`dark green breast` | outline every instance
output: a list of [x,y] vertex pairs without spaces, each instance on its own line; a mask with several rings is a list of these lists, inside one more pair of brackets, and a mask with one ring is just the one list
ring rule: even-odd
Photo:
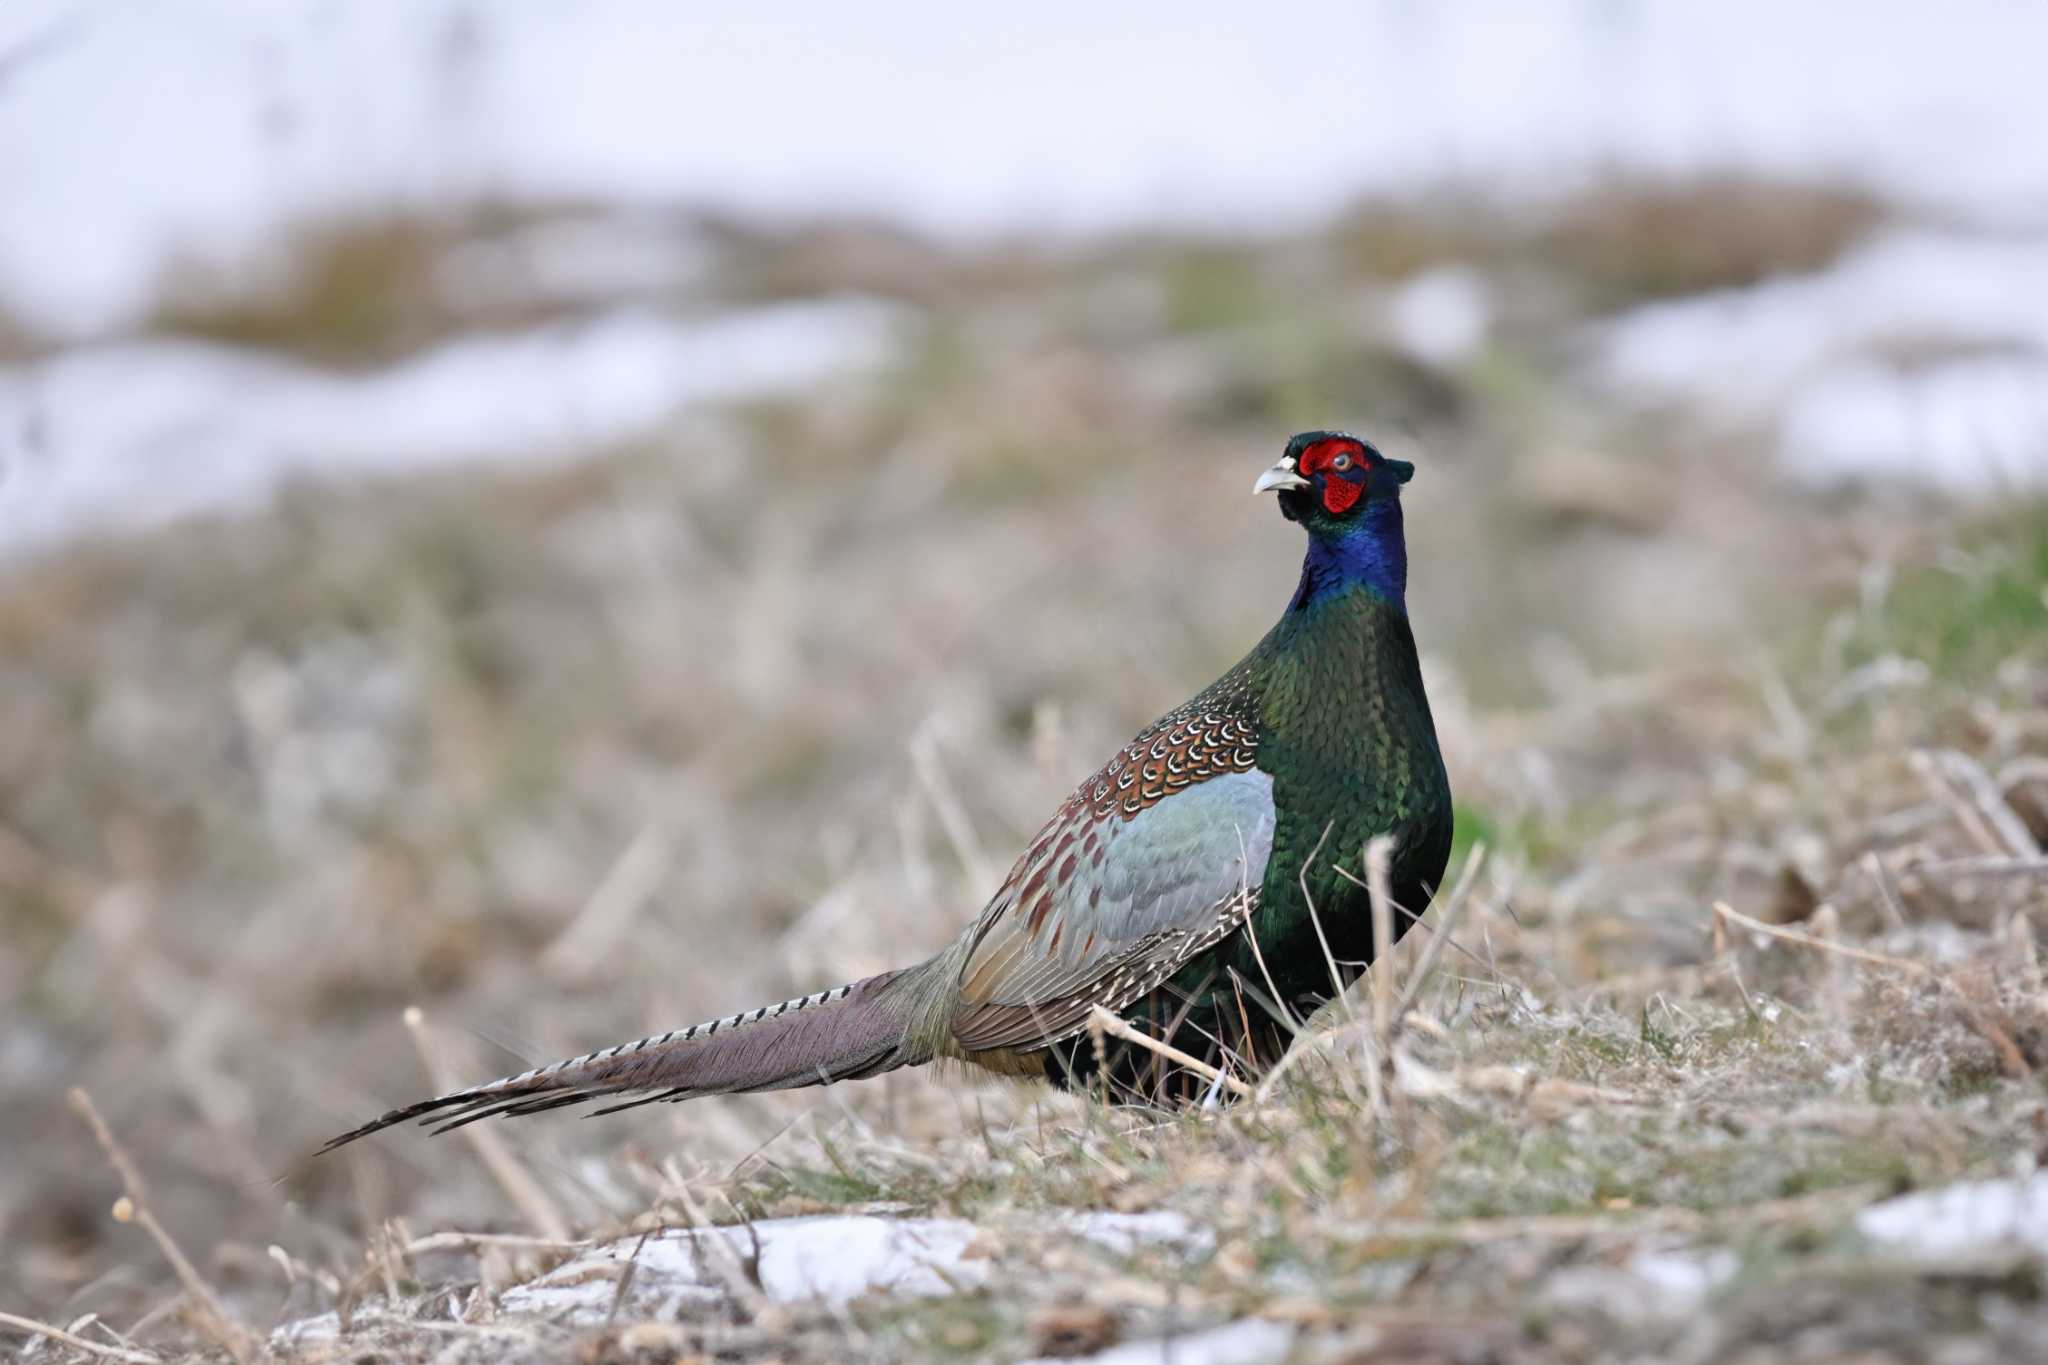
[[[1258,953],[1242,931],[1188,961],[1166,984],[1123,1011],[1137,1026],[1214,1065],[1268,1066],[1293,1038],[1292,1026],[1273,1017],[1261,999],[1277,993],[1292,1019],[1301,1019],[1333,995],[1331,957],[1342,985],[1354,981],[1375,953],[1363,847],[1380,833],[1397,839],[1390,867],[1396,937],[1424,910],[1446,867],[1452,828],[1451,797],[1405,613],[1360,585],[1327,593],[1290,611],[1245,659],[1189,706],[1230,709],[1257,727],[1256,767],[1273,778],[1276,831],[1254,918]],[[1087,1036],[1047,1049],[1046,1072],[1058,1084],[1092,1083],[1105,1071],[1113,1094],[1154,1103],[1188,1102],[1206,1094],[1208,1081],[1167,1065],[1152,1052],[1112,1042],[1099,1057]],[[1309,912],[1312,902],[1328,943],[1328,956]]]
[[[1318,1001],[1331,992],[1329,965],[1310,918],[1312,904],[1347,981],[1373,954],[1363,848],[1370,839],[1386,833],[1396,839],[1390,866],[1396,935],[1421,913],[1444,872],[1453,826],[1450,793],[1406,615],[1363,586],[1326,594],[1287,614],[1247,661],[1256,672],[1260,728],[1257,767],[1273,776],[1277,831],[1254,922],[1266,967],[1283,993]],[[1227,945],[1232,966],[1257,970],[1249,949],[1238,939]]]

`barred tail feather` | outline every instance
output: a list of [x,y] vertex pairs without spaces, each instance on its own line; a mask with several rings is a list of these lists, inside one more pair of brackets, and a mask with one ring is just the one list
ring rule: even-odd
[[489,1117],[533,1114],[611,1095],[635,1095],[633,1099],[592,1112],[598,1114],[704,1095],[795,1088],[873,1075],[927,1059],[913,1054],[907,1036],[912,1010],[906,991],[891,987],[909,974],[897,971],[598,1051],[395,1109],[324,1144],[323,1153],[389,1127],[415,1120],[436,1125],[436,1135]]

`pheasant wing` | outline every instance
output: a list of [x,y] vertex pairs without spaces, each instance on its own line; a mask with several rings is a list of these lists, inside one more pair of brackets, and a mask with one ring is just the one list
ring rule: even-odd
[[1252,910],[1272,848],[1275,818],[1271,778],[1254,767],[1256,740],[1250,721],[1232,713],[1190,706],[1154,725],[1077,790],[1039,833],[978,921],[960,980],[960,1000],[953,1019],[953,1036],[965,1051],[1046,1046],[1079,1031],[1095,1003],[1116,1010],[1157,987],[1183,962],[1233,931]]

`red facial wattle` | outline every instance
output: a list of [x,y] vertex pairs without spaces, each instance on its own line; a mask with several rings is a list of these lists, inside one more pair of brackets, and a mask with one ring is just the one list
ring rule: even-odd
[[1363,491],[1362,485],[1352,482],[1344,476],[1332,474],[1324,480],[1322,499],[1326,510],[1333,515],[1340,515],[1347,511],[1357,502]]
[[[1319,442],[1302,452],[1297,465],[1301,474],[1307,477],[1321,476],[1320,482],[1323,506],[1330,515],[1341,515],[1355,505],[1364,492],[1363,480],[1369,466],[1367,453],[1359,443],[1347,440],[1332,439]],[[1344,469],[1338,466],[1339,457],[1344,457]]]

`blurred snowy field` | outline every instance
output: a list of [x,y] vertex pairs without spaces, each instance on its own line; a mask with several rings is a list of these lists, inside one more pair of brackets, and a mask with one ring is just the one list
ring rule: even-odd
[[1776,423],[1782,452],[1795,472],[1820,482],[1889,476],[1926,481],[1970,495],[2041,484],[2048,475],[2048,238],[1915,232],[1885,236],[1854,249],[1825,272],[1636,309],[1604,330],[1600,367],[1614,394],[1688,399],[1727,424]]
[[1156,222],[1262,229],[1302,227],[1358,195],[1452,182],[1522,192],[1550,191],[1614,168],[1677,175],[1735,168],[1791,178],[1837,176],[1976,219],[2042,224],[2048,181],[2039,155],[2048,102],[2037,68],[2048,43],[2048,11],[1990,0],[1935,6],[1892,0],[1862,5],[1551,0],[1529,3],[1295,0],[1208,18],[1159,2],[1106,8],[1062,0],[992,20],[925,3],[870,9],[808,3],[720,13],[639,0],[587,5],[197,0],[171,5],[14,0],[0,16],[0,60],[16,52],[0,104],[0,291],[11,308],[65,335],[115,328],[146,310],[166,251],[194,246],[233,257],[258,249],[279,224],[348,209],[481,198],[690,201],[785,215],[854,210],[951,230],[1089,229]]
[[[154,335],[151,318],[194,275],[245,285],[278,274],[281,245],[310,224],[455,214],[486,204],[581,204],[600,225],[648,209],[712,210],[767,222],[868,215],[954,240],[1075,239],[1136,227],[1275,234],[1307,231],[1365,195],[1391,201],[1450,190],[1517,210],[1617,180],[1740,175],[1869,191],[1915,227],[1863,245],[1819,275],[1640,309],[1586,336],[1586,379],[1629,401],[1669,402],[1777,439],[1792,468],[1819,478],[1905,474],[1972,491],[2040,480],[2047,466],[2048,91],[2034,69],[2048,44],[2048,9],[2010,4],[1660,4],[1581,0],[1525,4],[1281,3],[1250,17],[1191,18],[1182,7],[1047,5],[996,22],[917,4],[878,11],[810,4],[717,15],[639,0],[581,6],[191,0],[177,5],[16,0],[0,12],[0,334],[0,503],[0,552],[251,496],[291,473],[387,473],[460,459],[575,455],[647,433],[688,405],[775,392],[888,359],[891,331],[868,304],[822,298],[766,316],[705,311],[717,268],[671,237],[601,230],[555,240],[511,265],[475,257],[469,287],[571,301],[550,326],[449,338],[347,373],[233,344]],[[1486,282],[1466,273],[1409,293],[1403,328],[1446,364],[1482,348]],[[633,310],[635,289],[697,288],[693,317]]]
[[75,527],[134,530],[200,511],[253,506],[277,483],[300,474],[402,475],[462,461],[570,459],[642,437],[691,403],[786,393],[888,353],[893,313],[881,302],[847,299],[780,304],[686,322],[628,306],[514,333],[459,337],[366,373],[341,373],[259,351],[181,340],[119,342],[70,348],[13,370],[0,367],[0,414],[31,431],[34,448],[18,455],[0,492],[0,551],[54,543]]

